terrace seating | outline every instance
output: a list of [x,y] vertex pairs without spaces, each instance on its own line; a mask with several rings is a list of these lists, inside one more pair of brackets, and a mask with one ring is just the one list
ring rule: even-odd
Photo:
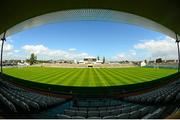
[[73,116],[70,118],[75,119],[85,119],[85,117],[79,116]]
[[[95,118],[99,119],[99,118],[103,119],[107,119],[124,118],[135,118],[133,119],[141,118],[157,109],[156,107],[150,106],[146,106],[138,104],[129,103],[127,102],[122,102],[121,100],[121,105],[113,106],[95,107],[89,106],[91,107],[73,107],[64,110],[64,114],[66,117],[68,116],[72,118],[76,118],[74,117],[76,116],[84,118]],[[61,113],[61,116],[57,115],[57,118],[62,118],[64,117]]]
[[80,98],[82,99],[78,99],[77,102],[77,106],[86,107],[92,106],[93,107],[99,107],[108,106],[109,105],[110,106],[122,104],[121,101],[114,100],[105,98],[106,99],[92,99]]
[[129,117],[129,113],[123,113],[118,115],[117,114],[116,118],[121,119],[128,119]]
[[150,113],[143,117],[143,119],[156,119],[161,117],[163,110],[164,112],[165,106],[164,108],[160,108],[155,111],[152,113]]
[[111,116],[107,116],[103,117],[103,119],[115,119],[117,117]]
[[1,82],[0,93],[0,101],[6,105],[11,111],[16,112],[19,110],[20,111],[29,112],[41,110],[42,108],[46,108],[63,102],[66,100],[62,98],[57,98],[49,96],[47,96],[31,92],[15,86],[5,81],[0,81]]
[[99,117],[100,114],[99,111],[88,111],[88,117]]
[[176,96],[176,101],[180,101],[180,94],[179,92]]
[[57,114],[57,118],[62,119],[71,119],[71,117],[67,115]]
[[100,117],[109,116],[111,115],[111,112],[108,110],[103,110],[105,111],[100,111]]
[[101,119],[101,117],[88,117],[88,119]]
[[76,112],[78,111],[72,110],[65,110],[64,113],[65,115],[72,116],[76,115]]
[[178,82],[174,82],[161,88],[157,89],[147,93],[141,94],[136,96],[132,96],[125,98],[124,99],[124,100],[134,102],[141,103],[158,104],[162,104],[166,103],[164,104],[174,101],[176,98],[176,102],[179,98],[178,94],[180,91],[180,87],[179,80]]
[[[76,116],[80,116],[86,118],[98,118],[109,119],[120,118],[118,119],[123,118],[121,119],[126,118],[126,119],[128,118],[132,118],[134,119],[141,118],[147,114],[152,112],[150,111],[152,110],[149,110],[153,107],[148,107],[149,109],[147,110],[146,108],[145,110],[146,106],[145,108],[141,108],[141,109],[129,112],[124,112],[114,113],[114,110],[110,111],[93,111],[85,112],[84,110],[83,115],[81,111],[81,114],[80,111],[69,111],[67,114],[67,110],[65,110],[64,115],[71,116],[69,117]],[[79,114],[77,114],[78,112]]]
[[0,95],[0,102],[2,102],[6,107],[7,105],[7,108],[13,112],[17,112],[16,107],[9,101],[1,94]]
[[[153,91],[143,94],[135,96],[128,97],[122,100],[110,98],[105,99],[93,98],[85,98],[77,100],[77,104],[73,104],[73,101],[71,102],[72,104],[69,106],[64,107],[59,113],[55,113],[56,117],[56,118],[63,119],[86,119],[84,118],[93,119],[128,119],[155,118],[163,118],[164,113],[167,111],[167,104],[159,104],[157,107],[157,104],[162,102],[171,104],[170,103],[170,101],[175,100],[173,101],[177,103],[180,99],[180,85],[178,82],[174,82],[176,83],[173,83]],[[26,113],[30,113],[34,112],[39,111],[45,108],[49,108],[51,106],[56,105],[65,101],[65,99],[42,95],[40,94],[31,92],[21,88],[19,88],[11,84],[4,81],[3,82],[0,86],[0,102],[5,106],[12,112],[18,112],[22,111]],[[144,103],[148,103],[149,104],[144,104]]]

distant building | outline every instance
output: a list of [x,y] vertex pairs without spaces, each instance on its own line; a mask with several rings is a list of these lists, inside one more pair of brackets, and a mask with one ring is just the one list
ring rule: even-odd
[[98,61],[96,57],[86,57],[82,60],[78,61],[79,64],[102,64],[104,62],[100,60],[99,59]]
[[79,62],[78,60],[78,64],[85,64],[84,60],[80,60]]
[[20,66],[30,66],[30,64],[26,62],[18,62],[17,65]]
[[166,63],[177,63],[179,61],[175,59],[176,60],[171,59],[173,60],[166,60]]
[[140,64],[141,67],[146,66],[146,62],[144,61],[143,60]]
[[75,58],[74,62],[76,65],[78,63],[76,59]]
[[101,60],[97,60],[95,64],[102,64],[104,62]]

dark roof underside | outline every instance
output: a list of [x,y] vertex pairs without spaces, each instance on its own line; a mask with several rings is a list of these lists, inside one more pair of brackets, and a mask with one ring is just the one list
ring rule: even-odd
[[144,17],[154,21],[176,32],[180,35],[180,5],[178,0],[4,0],[0,2],[0,35],[4,31],[19,23],[31,18],[48,13],[58,11],[72,9],[90,8],[107,9],[121,11],[130,13]]

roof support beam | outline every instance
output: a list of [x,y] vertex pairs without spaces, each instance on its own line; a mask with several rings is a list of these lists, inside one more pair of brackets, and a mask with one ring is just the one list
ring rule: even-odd
[[3,51],[4,43],[6,40],[6,31],[5,31],[2,38],[1,39],[2,42],[1,47],[1,62],[0,60],[1,64],[1,75],[3,75],[3,67],[2,69],[3,65]]
[[175,32],[176,36],[176,40],[178,52],[178,72],[180,72],[180,51],[179,44],[180,40],[178,38],[178,34],[176,33]]

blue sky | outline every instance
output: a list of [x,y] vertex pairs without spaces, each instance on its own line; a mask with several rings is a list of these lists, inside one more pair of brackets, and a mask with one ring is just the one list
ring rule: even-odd
[[[134,60],[153,59],[159,57],[172,58],[172,55],[168,55],[173,53],[173,58],[176,58],[176,52],[175,45],[174,41],[170,38],[160,33],[153,31],[140,27],[134,25],[119,23],[108,22],[98,21],[73,21],[71,22],[64,22],[44,25],[39,27],[33,28],[27,30],[13,35],[8,38],[5,48],[5,58],[16,58],[25,59],[29,57],[32,52],[36,53],[39,59],[81,59],[86,56],[96,56],[105,57],[110,60],[123,60],[127,59],[130,60]],[[162,45],[159,48],[158,45]]]

